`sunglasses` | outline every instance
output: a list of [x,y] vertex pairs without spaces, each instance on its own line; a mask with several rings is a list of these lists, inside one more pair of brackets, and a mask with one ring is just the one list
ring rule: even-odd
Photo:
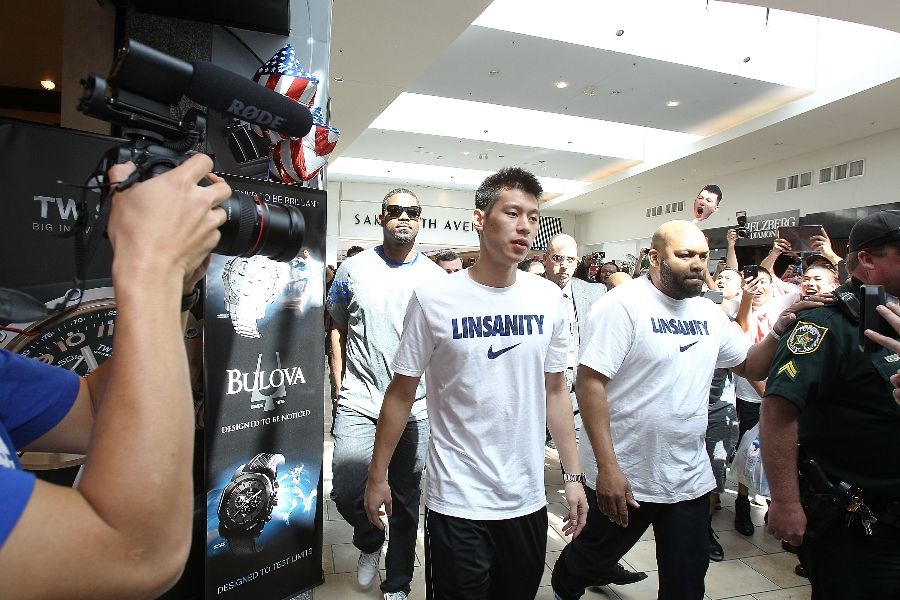
[[569,256],[557,255],[551,255],[550,257],[552,261],[558,264],[574,265],[578,263],[578,258]]
[[412,206],[388,205],[384,209],[384,213],[389,219],[398,219],[405,212],[411,220],[418,220],[421,215],[421,206]]

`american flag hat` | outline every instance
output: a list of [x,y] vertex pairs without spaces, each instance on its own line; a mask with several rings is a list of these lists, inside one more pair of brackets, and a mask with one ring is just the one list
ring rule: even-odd
[[335,128],[328,126],[325,121],[324,115],[319,107],[311,111],[314,125],[309,134],[301,139],[283,140],[272,149],[272,173],[275,179],[287,183],[298,183],[311,180],[327,163],[328,157],[335,147],[341,133]]
[[[316,77],[304,71],[298,60],[291,44],[287,44],[267,62],[259,68],[253,77],[253,81],[308,107],[313,106],[319,81]],[[253,132],[262,137],[268,137],[271,143],[276,144],[288,138],[276,132],[252,125]]]

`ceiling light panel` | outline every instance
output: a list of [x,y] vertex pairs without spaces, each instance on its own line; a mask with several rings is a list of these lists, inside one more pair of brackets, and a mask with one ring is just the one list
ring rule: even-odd
[[[420,164],[347,157],[342,156],[329,166],[328,173],[329,179],[337,181],[346,180],[360,181],[365,179],[378,180],[402,181],[410,184],[429,185],[451,185],[458,188],[475,189],[494,171],[484,170],[466,169]],[[589,186],[589,182],[543,177],[537,176],[547,194],[574,194]]]
[[[552,7],[552,18],[548,18],[548,4],[543,0],[495,0],[473,24],[485,27],[671,62],[803,89],[814,89],[819,18],[780,10],[768,11],[763,7],[727,2],[704,2],[692,0],[557,0]],[[754,58],[750,63],[741,62],[748,54]],[[617,30],[626,30],[628,35],[616,36]],[[852,48],[852,42],[848,41],[842,46]]]
[[370,128],[484,141],[564,151],[591,155],[643,160],[648,146],[653,146],[655,150],[675,148],[698,140],[701,136],[568,115],[418,94],[403,93],[377,118],[371,123]]

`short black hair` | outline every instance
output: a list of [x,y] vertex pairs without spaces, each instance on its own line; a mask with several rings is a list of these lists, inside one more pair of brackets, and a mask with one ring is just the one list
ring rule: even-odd
[[383,200],[382,205],[382,214],[384,213],[388,204],[390,198],[395,195],[400,194],[406,194],[410,195],[415,199],[418,205],[419,201],[417,195],[409,189],[399,187],[394,189],[387,193]]
[[722,192],[719,186],[715,184],[708,184],[700,191],[707,191],[717,196],[717,205],[722,201],[724,197]]
[[506,167],[487,177],[480,185],[475,194],[475,208],[487,213],[499,197],[503,190],[521,190],[539,200],[544,191],[537,177],[530,172],[518,167]]
[[448,262],[456,260],[460,258],[457,253],[449,249],[441,251],[434,256],[435,262]]
[[615,267],[617,272],[621,270],[620,268],[615,261],[610,261],[603,263],[599,266],[602,268],[602,267],[607,265],[611,265]]
[[349,247],[345,254],[345,257],[348,258],[353,256],[363,251],[364,249],[360,246],[356,245]]

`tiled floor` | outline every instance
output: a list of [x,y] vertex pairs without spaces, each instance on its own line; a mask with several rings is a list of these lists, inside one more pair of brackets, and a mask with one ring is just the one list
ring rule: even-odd
[[[753,520],[757,530],[752,537],[746,537],[734,531],[733,520],[734,490],[729,490],[722,498],[723,509],[714,515],[713,526],[725,551],[725,562],[711,563],[706,578],[706,598],[742,600],[807,600],[811,597],[808,581],[795,575],[796,556],[783,552],[779,542],[764,532],[763,523],[764,507],[753,507]],[[313,591],[314,600],[349,600],[361,598],[382,599],[377,583],[364,591],[356,582],[356,563],[359,553],[351,544],[352,530],[340,517],[333,502],[329,498],[325,506],[323,567],[325,572],[325,583]],[[609,586],[588,590],[583,599],[656,600],[658,582],[653,534],[651,529],[622,559],[629,568],[648,571],[648,579],[628,586]],[[535,600],[552,600],[553,594],[549,584],[550,573],[561,550],[567,542],[561,532],[562,522],[558,515],[566,513],[561,501],[562,483],[558,460],[548,450],[545,460],[545,478],[550,517],[546,563],[540,589]],[[423,539],[420,526],[416,563],[411,596],[412,600],[424,600]],[[324,462],[324,492],[327,499],[331,490],[331,465],[333,442],[328,432],[330,428],[330,406],[326,411],[326,426]]]

